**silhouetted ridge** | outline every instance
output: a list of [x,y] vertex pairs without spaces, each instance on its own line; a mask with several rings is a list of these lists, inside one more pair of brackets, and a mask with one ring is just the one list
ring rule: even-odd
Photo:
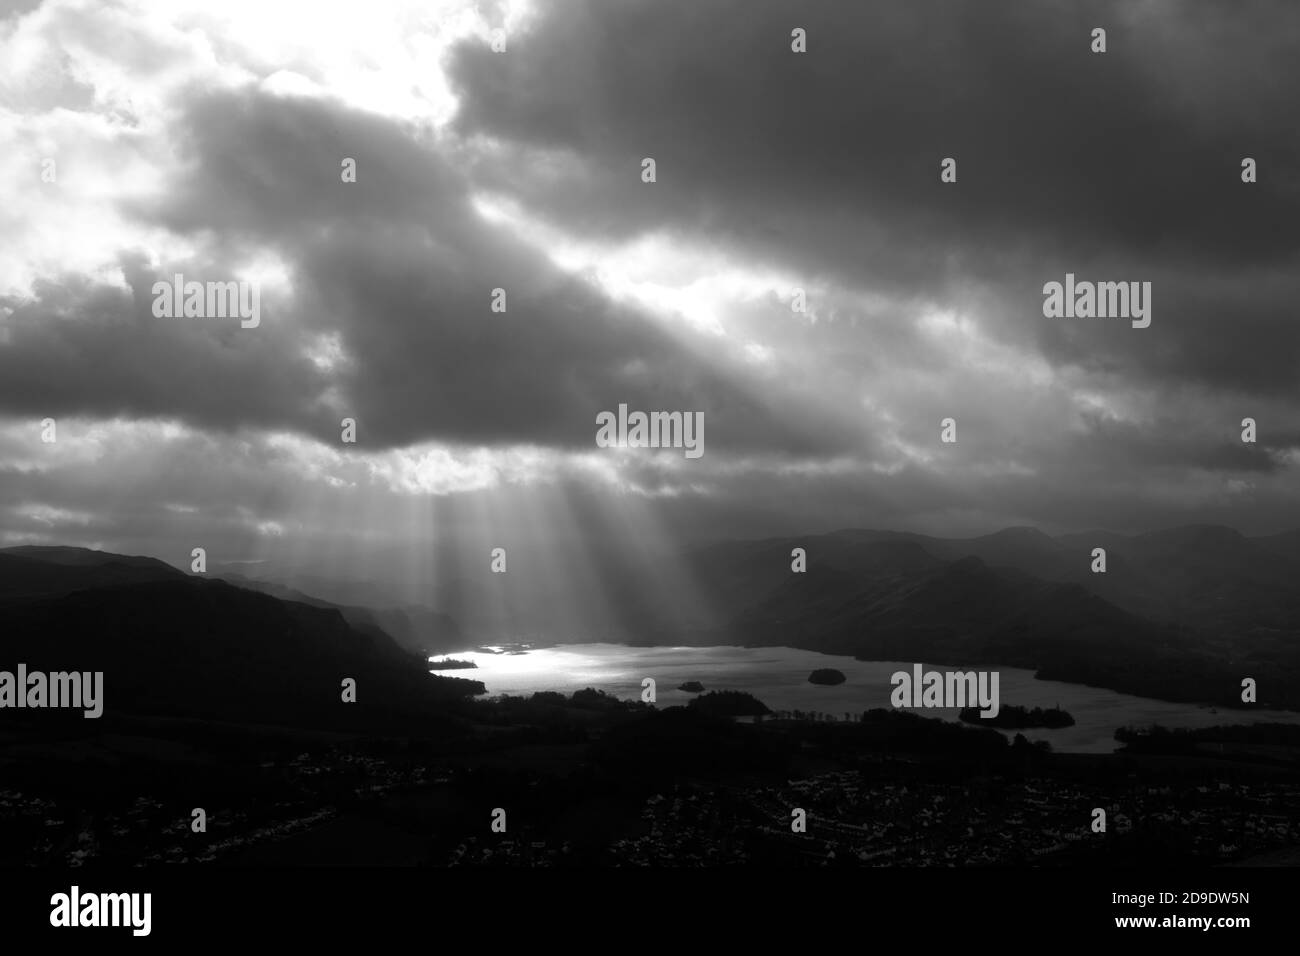
[[57,596],[85,589],[168,580],[183,580],[187,575],[161,561],[143,557],[126,557],[84,549],[23,546],[0,550],[0,601],[39,596]]
[[[5,665],[23,661],[32,670],[104,671],[104,713],[166,715],[357,729],[425,714],[436,701],[484,691],[481,682],[429,675],[422,658],[406,653],[381,631],[362,632],[351,627],[338,609],[313,607],[239,589],[224,582],[191,578],[178,573],[174,579],[96,587],[61,594],[10,601],[0,608],[0,654]],[[341,698],[343,678],[357,681],[357,703],[343,703]]]
[[73,567],[96,567],[108,565],[123,565],[144,569],[152,569],[160,573],[181,574],[177,569],[155,558],[146,556],[130,556],[79,547],[24,545],[0,549],[0,555],[10,555],[49,564]]

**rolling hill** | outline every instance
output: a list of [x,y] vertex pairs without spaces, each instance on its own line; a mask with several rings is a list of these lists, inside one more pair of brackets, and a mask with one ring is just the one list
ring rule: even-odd
[[[484,691],[481,682],[428,675],[424,659],[403,649],[379,628],[355,628],[338,608],[313,606],[235,587],[225,582],[186,575],[160,562],[77,549],[8,549],[0,552],[0,666],[8,670],[21,661],[31,670],[103,671],[105,714],[166,715],[302,726],[360,729],[399,725],[434,714],[441,703]],[[346,677],[357,681],[357,703],[341,702],[341,682]]]

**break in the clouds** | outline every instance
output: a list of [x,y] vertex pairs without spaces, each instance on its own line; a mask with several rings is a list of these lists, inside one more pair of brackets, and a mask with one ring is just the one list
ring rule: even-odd
[[[47,540],[187,554],[169,535],[210,538],[228,552],[448,536],[475,542],[508,533],[581,538],[623,532],[671,541],[870,525],[959,534],[1026,522],[1058,530],[1218,521],[1261,533],[1300,524],[1300,418],[1296,404],[1300,151],[1288,101],[1297,82],[1300,12],[1288,4],[980,3],[577,2],[326,5],[45,2],[0,20],[0,231],[0,531],[6,543]],[[595,447],[596,414],[620,405],[704,413],[704,457]],[[1065,277],[1152,283],[1152,324],[1044,317],[1042,285]],[[175,276],[259,283],[260,325],[155,317],[152,286]],[[59,443],[40,443],[42,419],[60,422]],[[1257,419],[1259,443],[1241,444],[1242,418]],[[940,182],[942,158],[957,159],[957,183]],[[939,442],[944,418],[957,419],[957,444]],[[357,444],[339,441],[343,417],[357,421]],[[1107,29],[1107,53],[1090,52],[1094,26]],[[1241,183],[1244,156],[1257,160],[1258,182]],[[807,30],[807,54],[790,51],[793,28]],[[340,179],[343,158],[356,160],[356,183]],[[643,158],[656,159],[656,182],[641,181]],[[494,288],[506,290],[506,312],[491,311]]]

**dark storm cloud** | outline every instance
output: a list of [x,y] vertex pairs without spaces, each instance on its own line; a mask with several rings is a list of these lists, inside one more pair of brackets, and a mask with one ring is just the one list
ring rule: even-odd
[[[749,256],[899,296],[925,293],[953,299],[961,278],[975,278],[1001,290],[984,322],[1004,339],[1037,344],[1052,361],[1113,365],[1145,378],[1199,381],[1275,393],[1291,387],[1300,348],[1300,325],[1290,319],[1300,286],[1294,263],[1300,247],[1300,136],[1291,118],[1300,72],[1300,7],[1287,3],[969,3],[883,4],[714,2],[679,11],[648,1],[544,3],[533,27],[502,55],[466,44],[452,70],[462,98],[458,129],[507,144],[482,162],[479,175],[577,232],[622,240],[654,227],[700,236]],[[1112,325],[1081,338],[1043,319],[1041,287],[1069,270],[1086,277],[1155,280],[1153,328],[1122,334]],[[658,160],[658,183],[642,185],[639,162],[648,155]],[[958,159],[958,184],[940,184],[939,162]],[[807,29],[809,53],[790,53],[790,30]],[[1108,29],[1108,53],[1089,51],[1092,27]],[[1259,183],[1239,181],[1243,156],[1259,162]]]
[[309,360],[298,354],[297,339],[290,331],[267,322],[256,331],[239,329],[237,320],[223,327],[204,320],[166,320],[153,317],[150,287],[157,277],[136,256],[125,256],[121,263],[129,291],[73,275],[37,284],[34,299],[14,303],[8,344],[0,348],[0,407],[5,413],[35,417],[79,415],[98,417],[178,417],[198,424],[222,427],[250,419],[271,427],[290,425],[305,418],[311,397],[325,385]]
[[[6,410],[34,414],[124,414],[174,417],[202,425],[286,427],[337,443],[340,414],[357,418],[360,446],[384,447],[428,440],[492,444],[522,442],[593,448],[597,412],[618,409],[704,411],[707,447],[774,447],[793,453],[861,446],[862,436],[773,400],[745,381],[744,370],[671,336],[643,313],[611,302],[592,286],[555,268],[538,252],[481,218],[470,205],[470,185],[433,144],[402,125],[322,103],[245,93],[210,96],[192,103],[176,141],[183,168],[162,201],[129,207],[142,225],[160,225],[201,245],[202,259],[161,264],[154,275],[131,258],[123,262],[131,293],[74,280],[41,286],[34,301],[16,305],[9,347],[0,350],[0,402]],[[210,320],[153,318],[150,286],[176,272],[199,281],[232,279],[234,267],[271,251],[289,264],[293,295],[268,291],[259,328],[214,327]],[[318,368],[305,353],[334,334],[344,356],[332,369]],[[508,313],[494,313],[488,308],[496,286],[507,291]],[[357,160],[357,183],[340,183],[340,160]]]
[[1096,414],[1084,415],[1087,432],[1073,443],[1070,450],[1077,458],[1088,461],[1098,470],[1133,470],[1165,467],[1246,473],[1276,471],[1280,466],[1274,453],[1287,450],[1286,436],[1282,436],[1283,444],[1276,445],[1279,435],[1264,443],[1243,443],[1240,439],[1242,428],[1239,419],[1205,423],[1193,430],[1184,422],[1171,414],[1140,425],[1129,422],[1117,422]]
[[[622,541],[757,536],[863,526],[975,535],[1008,525],[1129,530],[1219,520],[1259,534],[1299,524],[1300,404],[1296,400],[1300,153],[1293,118],[1300,8],[1289,3],[822,2],[554,0],[498,55],[469,40],[452,61],[460,117],[442,132],[316,99],[183,88],[167,111],[156,194],[123,175],[123,201],[133,229],[119,257],[124,288],[69,274],[38,282],[33,299],[0,299],[7,337],[0,347],[0,442],[0,531],[34,536],[53,526],[91,541],[146,542],[184,530],[230,555],[278,543],[315,551],[316,535],[354,536],[356,514],[380,537],[455,533],[476,543],[486,527]],[[366,451],[427,441],[594,449],[595,414],[626,402],[634,409],[704,411],[706,456],[696,463],[671,453],[564,459],[520,477],[511,456],[350,456],[264,431],[305,433],[339,449],[339,418],[354,416]],[[525,227],[479,216],[475,192],[504,193],[558,233],[598,248],[592,269],[621,266],[619,243],[657,234],[659,244],[627,270],[672,292],[654,313],[554,264]],[[151,316],[155,278],[225,279],[269,253],[286,263],[292,289],[266,288],[260,328]],[[1153,325],[1042,316],[1042,284],[1071,272],[1086,280],[1151,280]],[[60,440],[86,438],[61,420],[76,415],[140,443],[87,463],[36,444],[34,419],[60,417]],[[146,45],[138,38],[113,54],[161,70],[193,55],[188,44]],[[669,314],[698,290],[722,332],[714,337]],[[198,250],[189,258],[148,246],[162,228]],[[32,105],[85,107],[80,91],[59,87]],[[792,314],[785,280],[808,286],[810,315]],[[240,64],[240,37],[211,36],[223,62]],[[117,156],[149,141],[109,126]],[[746,275],[709,286],[714,258]],[[131,419],[174,418],[194,426],[181,434]],[[960,442],[940,445],[939,421],[956,416]],[[1259,445],[1240,443],[1242,417],[1259,420]],[[1107,27],[1109,53],[1089,52],[1091,27]],[[1260,182],[1239,182],[1243,155],[1259,160]],[[808,29],[809,54],[789,52],[794,26]],[[939,182],[939,161],[958,159],[958,184]],[[658,159],[658,183],[639,181],[643,156]],[[342,157],[358,160],[358,182],[339,182]],[[489,311],[492,288],[507,289],[509,312]]]

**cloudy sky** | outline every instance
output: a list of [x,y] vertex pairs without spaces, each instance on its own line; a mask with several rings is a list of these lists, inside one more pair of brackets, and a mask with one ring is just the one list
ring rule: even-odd
[[[1300,5],[1279,2],[788,2],[784,0],[533,0],[516,3],[20,0],[0,7],[0,545],[51,541],[158,555],[181,565],[199,544],[216,559],[330,553],[345,565],[371,550],[395,547],[418,565],[437,546],[543,545],[562,563],[590,542],[654,544],[865,526],[959,535],[1030,523],[1051,532],[1220,522],[1257,534],[1300,527],[1300,138],[1293,105],[1300,82]],[[1081,279],[1152,282],[1152,323],[1043,317],[1043,285],[1070,272]],[[706,453],[595,447],[596,414],[618,408],[703,412]],[[261,323],[154,316],[152,284],[174,276],[259,283]],[[1245,416],[1258,420],[1258,444],[1240,442]],[[940,443],[942,418],[957,419],[957,443]],[[957,159],[957,183],[940,182],[942,158]],[[1242,157],[1257,160],[1258,183],[1241,182]],[[357,420],[357,443],[341,442],[342,418]],[[1106,53],[1092,53],[1092,28],[1106,28]],[[491,311],[492,289],[507,290],[507,312]],[[792,29],[806,30],[807,53],[791,51]],[[57,441],[41,442],[43,419],[56,419]],[[356,160],[356,183],[342,182],[343,158]],[[643,158],[655,158],[656,182],[642,182]]]

